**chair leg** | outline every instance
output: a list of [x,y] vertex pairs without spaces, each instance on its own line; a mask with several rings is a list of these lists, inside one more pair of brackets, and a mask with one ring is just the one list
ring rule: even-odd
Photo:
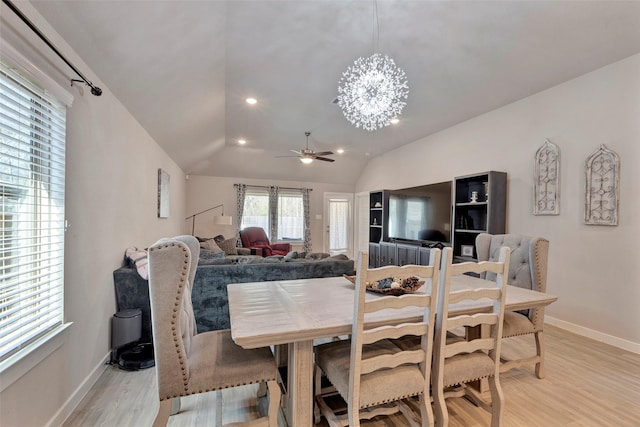
[[278,418],[280,405],[281,395],[281,390],[277,380],[272,381],[268,381],[267,384],[269,392],[269,406],[268,413],[269,423],[269,427],[278,427]]
[[536,349],[539,361],[536,363],[535,372],[537,377],[541,379],[545,377],[544,360],[544,344],[543,331],[539,331],[535,333]]
[[504,398],[498,376],[493,376],[488,379],[491,395],[491,427],[502,427],[503,409]]
[[165,427],[171,414],[172,404],[172,399],[165,400],[159,401],[159,408],[155,419],[152,427]]
[[433,396],[435,411],[435,425],[439,427],[448,427],[448,412],[445,401],[444,396],[444,390],[438,390]]

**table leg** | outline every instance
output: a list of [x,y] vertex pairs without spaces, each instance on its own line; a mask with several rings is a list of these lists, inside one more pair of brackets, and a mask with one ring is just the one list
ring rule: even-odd
[[313,425],[313,340],[290,343],[289,346],[289,353],[287,387],[287,405],[285,413],[289,427],[304,427]]

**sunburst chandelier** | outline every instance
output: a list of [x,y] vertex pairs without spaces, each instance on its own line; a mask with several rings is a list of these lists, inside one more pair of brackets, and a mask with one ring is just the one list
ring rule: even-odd
[[379,53],[375,53],[369,57],[365,58],[360,57],[343,74],[338,86],[338,104],[341,108],[346,119],[359,128],[371,131],[390,125],[392,119],[400,115],[405,106],[409,91],[407,79],[404,71],[396,65],[393,59]]
[[392,120],[398,117],[405,106],[409,91],[407,79],[404,71],[395,64],[394,60],[385,55],[377,53],[377,43],[379,35],[379,26],[377,8],[377,2],[374,0],[373,15],[374,20],[373,41],[373,54],[367,58],[360,57],[343,73],[339,83],[337,101],[346,119],[357,127],[372,131],[390,125]]

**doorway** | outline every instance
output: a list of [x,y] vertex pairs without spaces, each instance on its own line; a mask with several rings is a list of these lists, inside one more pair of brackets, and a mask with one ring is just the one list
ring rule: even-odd
[[353,194],[349,193],[324,193],[324,227],[325,231],[324,236],[324,251],[330,253],[331,255],[344,254],[353,259],[353,232],[352,228],[353,220]]

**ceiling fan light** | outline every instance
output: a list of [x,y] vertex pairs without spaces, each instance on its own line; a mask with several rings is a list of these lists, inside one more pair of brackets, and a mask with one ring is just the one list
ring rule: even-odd
[[300,161],[305,164],[309,164],[313,162],[313,158],[309,157],[304,157],[300,158]]

